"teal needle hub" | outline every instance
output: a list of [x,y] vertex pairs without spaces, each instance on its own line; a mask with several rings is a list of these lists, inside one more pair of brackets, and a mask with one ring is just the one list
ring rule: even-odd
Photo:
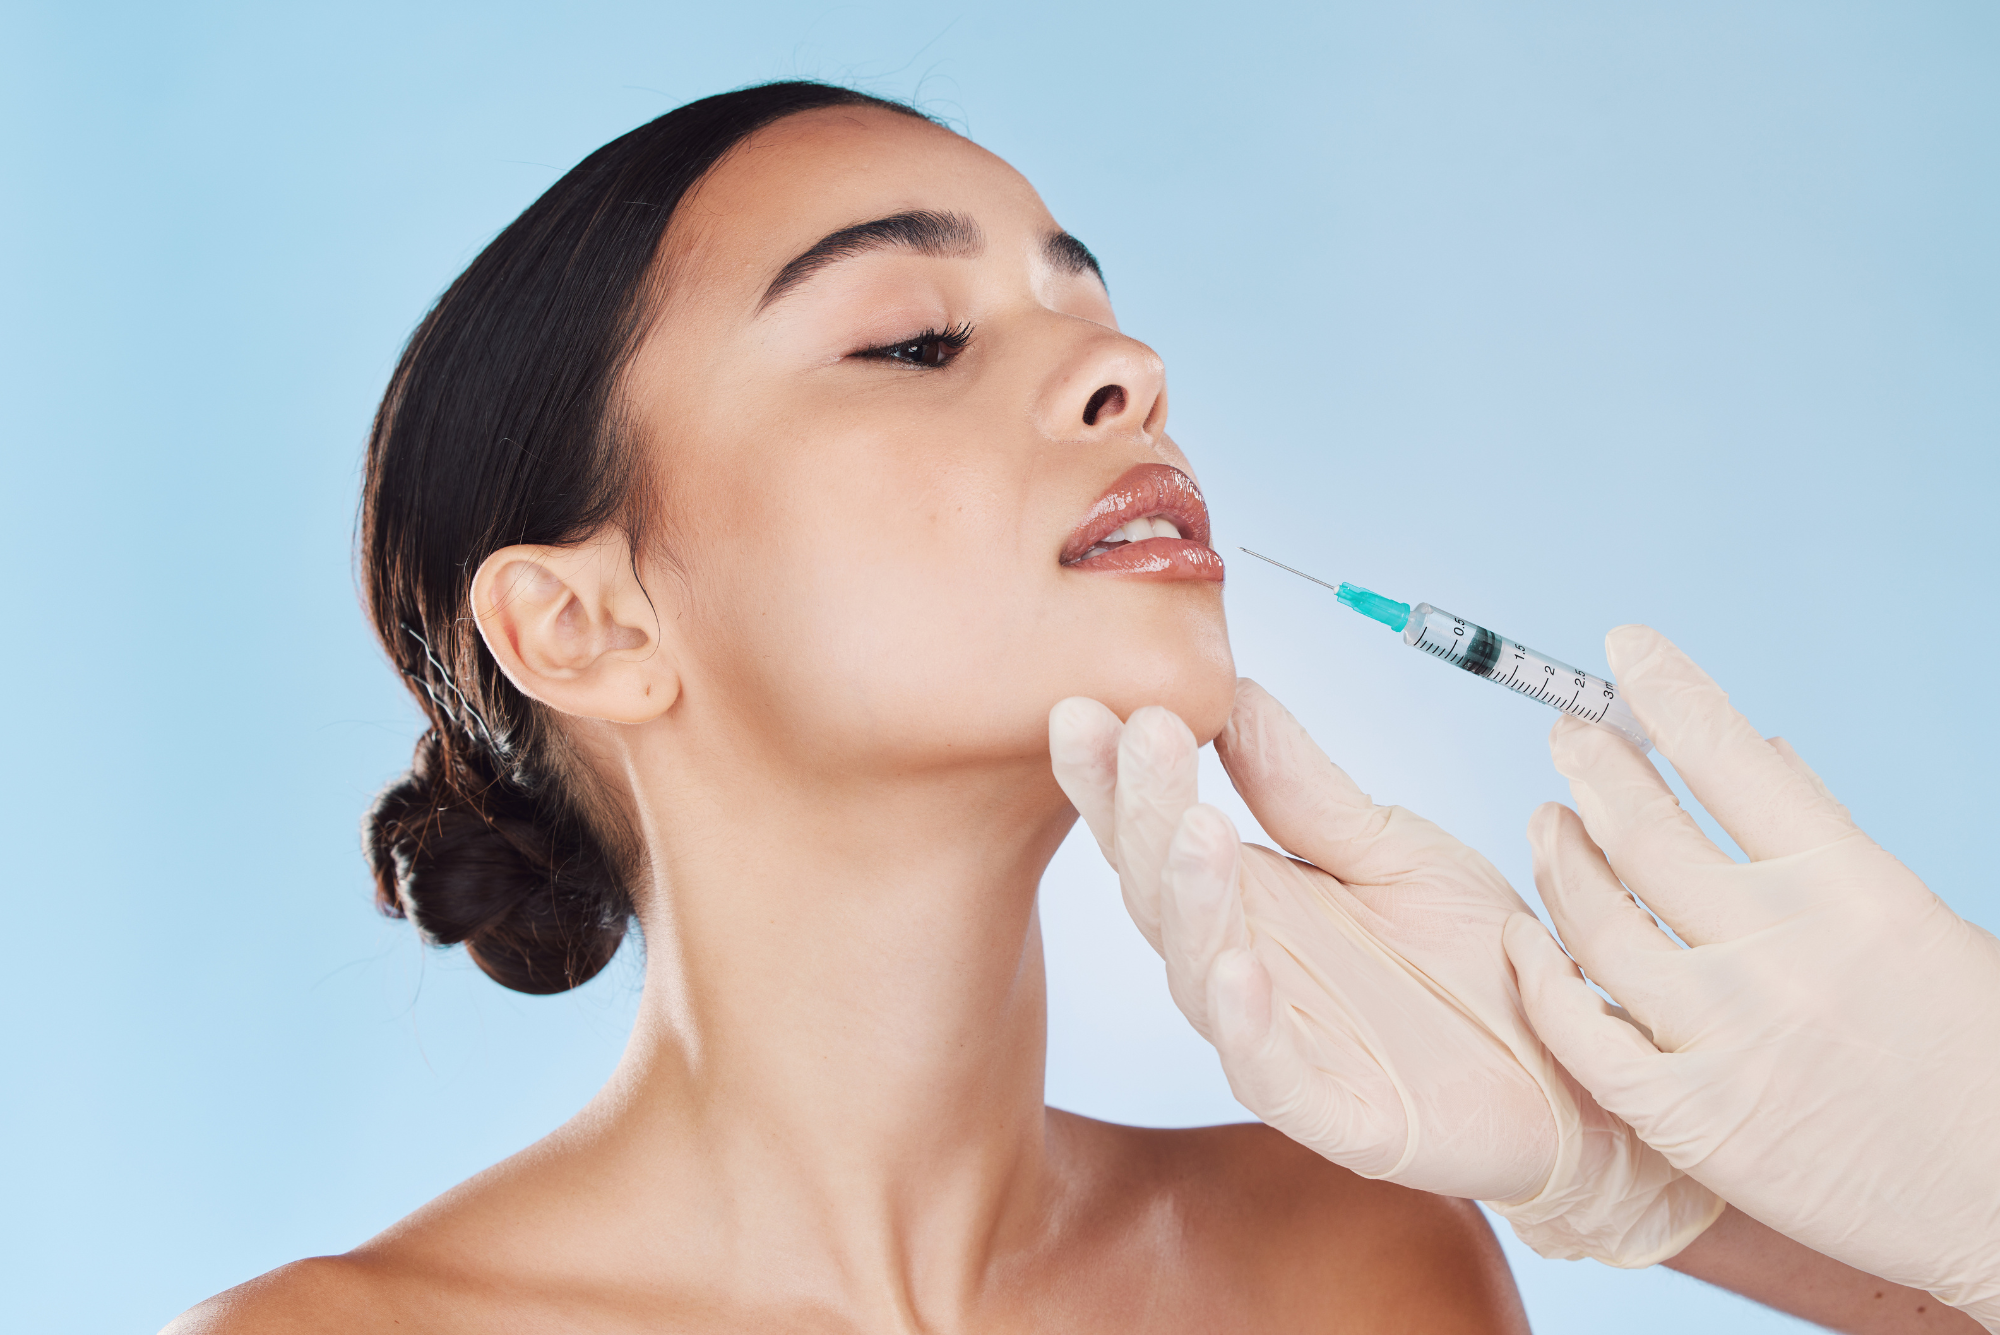
[[1342,582],[1335,591],[1339,601],[1360,613],[1398,632],[1402,632],[1408,624],[1412,611],[1412,605],[1402,603],[1350,583]]

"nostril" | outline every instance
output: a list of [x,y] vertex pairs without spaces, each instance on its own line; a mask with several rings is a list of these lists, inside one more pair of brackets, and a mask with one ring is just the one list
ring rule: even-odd
[[1122,387],[1114,384],[1101,387],[1091,396],[1083,411],[1083,421],[1086,426],[1094,426],[1100,414],[1107,411],[1114,416],[1123,411],[1126,401],[1126,393]]

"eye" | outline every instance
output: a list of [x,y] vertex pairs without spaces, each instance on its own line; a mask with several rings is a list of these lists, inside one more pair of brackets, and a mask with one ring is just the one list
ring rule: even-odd
[[969,344],[972,331],[969,322],[942,330],[930,329],[886,345],[861,351],[852,355],[862,358],[897,362],[917,367],[936,368],[949,364]]

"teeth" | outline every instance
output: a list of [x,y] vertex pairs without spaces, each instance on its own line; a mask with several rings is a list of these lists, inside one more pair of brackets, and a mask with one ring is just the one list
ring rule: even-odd
[[1099,540],[1104,543],[1118,543],[1141,542],[1156,537],[1179,538],[1183,536],[1175,524],[1163,516],[1133,519]]
[[1179,539],[1184,536],[1176,524],[1163,516],[1150,516],[1131,520],[1100,538],[1096,544],[1078,560],[1084,560],[1094,557],[1123,544],[1141,542],[1157,537]]

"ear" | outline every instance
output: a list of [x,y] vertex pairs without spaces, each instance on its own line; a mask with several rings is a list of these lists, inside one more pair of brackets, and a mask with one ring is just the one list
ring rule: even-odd
[[479,633],[505,675],[523,693],[567,715],[626,723],[644,723],[662,715],[677,699],[680,687],[677,666],[661,640],[658,616],[634,572],[629,542],[616,532],[583,543],[564,547],[516,545],[489,554],[474,576],[470,602]]

